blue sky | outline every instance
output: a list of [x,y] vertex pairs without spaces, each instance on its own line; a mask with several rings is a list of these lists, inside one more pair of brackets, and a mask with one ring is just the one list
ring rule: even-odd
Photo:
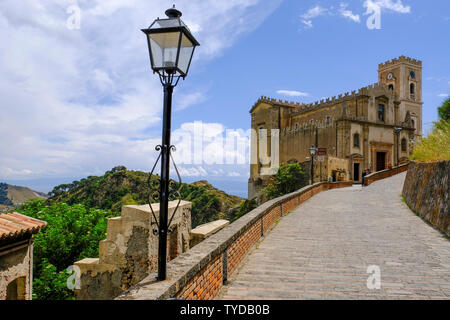
[[[24,0],[20,2],[5,0],[0,3],[0,67],[1,118],[0,123],[0,181],[31,186],[41,191],[49,191],[54,185],[91,175],[99,175],[119,164],[138,170],[150,170],[156,156],[154,146],[160,142],[162,101],[162,88],[150,69],[145,39],[139,29],[147,26],[174,2],[183,13],[183,19],[193,31],[201,45],[195,56],[189,75],[175,90],[172,128],[176,134],[190,131],[194,122],[203,121],[203,135],[213,137],[223,135],[226,129],[248,129],[250,125],[249,109],[261,95],[308,103],[376,83],[378,63],[403,55],[423,60],[423,120],[425,132],[437,118],[436,108],[450,91],[449,44],[450,2],[443,0],[429,2],[418,0],[291,1],[273,0],[187,1],[101,0]],[[233,165],[187,164],[179,157],[181,172],[185,181],[207,179],[229,192],[244,195],[249,165],[237,163]],[[370,29],[366,26],[368,1],[381,7],[381,29]],[[72,12],[67,9],[74,5],[81,9],[79,29],[67,29],[67,21]],[[213,156],[221,146],[210,140],[204,148],[204,159]],[[236,158],[247,157],[248,148],[243,152],[235,151]],[[242,134],[242,141],[248,144],[248,137]]]

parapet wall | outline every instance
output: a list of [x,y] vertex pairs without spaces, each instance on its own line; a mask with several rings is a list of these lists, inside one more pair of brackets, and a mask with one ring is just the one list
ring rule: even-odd
[[312,103],[307,104],[301,103],[285,100],[279,100],[263,96],[252,106],[252,111],[259,103],[266,103],[274,105],[278,105],[292,107],[292,115],[303,113],[344,102],[349,101],[357,97],[366,96],[370,96],[374,94],[379,94],[381,91],[394,99],[395,93],[389,89],[385,84],[378,82],[350,92],[346,92],[333,97],[319,100]]
[[384,63],[380,63],[379,66],[379,70],[392,66],[399,63],[404,62],[412,64],[419,66],[422,66],[422,61],[407,57],[403,56],[398,57],[400,58],[395,58]]
[[120,295],[117,299],[122,300],[159,300],[173,298],[183,298],[189,300],[211,300],[218,294],[220,289],[251,249],[274,224],[281,217],[314,195],[325,190],[352,186],[353,181],[331,183],[323,182],[308,186],[290,194],[268,201],[202,242],[187,252],[182,254],[167,264],[167,281],[156,282],[156,273],[150,275],[143,280]]
[[403,188],[403,195],[408,206],[421,217],[429,222],[435,227],[450,236],[450,200],[449,196],[450,180],[450,161],[442,161],[429,163],[411,162],[409,166],[408,171]]
[[393,168],[375,172],[364,177],[364,186],[367,186],[371,184],[376,181],[390,177],[408,170],[408,166],[409,164],[408,163]]

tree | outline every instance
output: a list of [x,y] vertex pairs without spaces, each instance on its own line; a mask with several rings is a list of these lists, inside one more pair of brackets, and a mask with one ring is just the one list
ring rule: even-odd
[[35,236],[33,266],[34,279],[33,283],[34,299],[43,300],[56,300],[73,299],[73,292],[67,288],[67,279],[70,275],[65,270],[75,262],[87,257],[98,257],[99,241],[106,238],[107,219],[112,216],[110,211],[98,209],[88,209],[83,205],[79,204],[71,205],[59,202],[48,203],[42,199],[34,199],[28,201],[16,210],[28,216],[46,221],[47,225],[42,231]]
[[306,174],[298,163],[292,163],[284,164],[282,163],[278,171],[271,179],[269,183],[262,191],[268,200],[290,193],[295,191],[307,185],[308,183]]
[[244,215],[251,211],[257,207],[257,203],[255,199],[251,199],[253,200],[246,200],[242,201],[236,213],[232,218],[231,216],[232,221],[235,221]]
[[449,121],[450,119],[450,98],[447,98],[443,103],[438,109],[438,112],[440,119],[447,121]]
[[13,204],[12,202],[7,196],[8,185],[4,183],[0,183],[0,204],[6,205],[9,206],[13,206]]

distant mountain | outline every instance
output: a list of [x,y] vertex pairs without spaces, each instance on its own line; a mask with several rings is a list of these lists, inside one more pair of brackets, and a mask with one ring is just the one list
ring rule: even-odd
[[[147,204],[149,191],[148,182],[149,174],[144,172],[127,170],[124,166],[118,166],[107,172],[102,176],[90,176],[79,181],[75,181],[70,184],[64,184],[57,186],[49,193],[50,197],[49,201],[59,201],[71,204],[79,203],[91,208],[96,207],[104,209],[110,209],[119,215],[122,205],[139,204]],[[201,181],[190,184],[183,183],[180,191],[182,199],[192,202],[192,227],[221,218],[233,220],[233,215],[236,210],[231,210],[239,206],[244,199],[233,195],[229,195],[223,191],[215,188],[206,181]]]
[[15,186],[4,183],[0,183],[0,212],[6,211],[13,208],[13,207],[18,206],[30,199],[39,198],[48,198],[47,194],[41,192],[35,191],[29,188],[20,186]]

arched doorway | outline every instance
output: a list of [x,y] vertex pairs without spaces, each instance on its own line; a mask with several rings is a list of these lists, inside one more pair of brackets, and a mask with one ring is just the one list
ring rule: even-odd
[[26,277],[19,277],[8,284],[7,289],[7,293],[6,300],[26,300]]

